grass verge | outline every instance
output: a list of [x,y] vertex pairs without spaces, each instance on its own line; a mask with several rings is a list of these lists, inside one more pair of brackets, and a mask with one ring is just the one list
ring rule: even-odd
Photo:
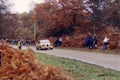
[[76,80],[120,80],[120,72],[118,71],[116,71],[112,70],[97,66],[88,64],[74,60],[73,60],[62,58],[57,57],[48,55],[47,54],[37,53],[35,55],[38,61],[40,61],[44,63],[44,64],[51,65],[58,67],[64,72],[64,74],[73,78]]

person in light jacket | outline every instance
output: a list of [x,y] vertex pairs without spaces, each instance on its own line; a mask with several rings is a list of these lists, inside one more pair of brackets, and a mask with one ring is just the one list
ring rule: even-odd
[[22,47],[22,43],[19,39],[18,44],[18,48],[21,49]]
[[109,39],[106,35],[103,41],[103,49],[106,50],[109,46]]

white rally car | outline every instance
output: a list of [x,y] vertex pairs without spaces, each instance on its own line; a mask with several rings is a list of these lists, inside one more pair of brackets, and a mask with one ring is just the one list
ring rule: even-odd
[[53,49],[53,44],[47,39],[43,40],[39,40],[37,44],[36,42],[36,49],[39,50],[40,50]]

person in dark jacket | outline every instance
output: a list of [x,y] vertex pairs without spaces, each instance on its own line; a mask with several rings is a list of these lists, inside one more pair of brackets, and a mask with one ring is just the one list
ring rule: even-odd
[[86,36],[85,39],[84,44],[86,45],[84,46],[88,48],[89,46],[89,42],[88,44],[89,38],[89,36]]
[[88,41],[89,50],[90,49],[94,48],[93,47],[93,41],[91,36],[89,36]]
[[93,48],[97,49],[98,40],[97,39],[95,35],[93,38]]

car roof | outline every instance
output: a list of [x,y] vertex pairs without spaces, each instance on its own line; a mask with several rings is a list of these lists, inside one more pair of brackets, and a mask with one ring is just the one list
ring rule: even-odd
[[47,39],[43,39],[45,40],[38,40],[41,42],[51,42]]

